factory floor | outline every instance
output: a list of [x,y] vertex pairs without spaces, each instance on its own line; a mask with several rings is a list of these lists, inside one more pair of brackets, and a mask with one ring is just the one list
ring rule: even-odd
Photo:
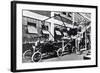
[[[58,61],[67,61],[80,60],[84,60],[84,56],[87,54],[84,53],[80,54],[72,53],[70,54],[66,54],[62,56],[58,57],[54,57],[54,56],[52,57],[42,58],[43,59],[39,62],[45,62]],[[23,60],[23,63],[34,63],[30,60],[32,59],[28,60],[30,59],[26,60]]]
[[74,53],[70,54],[68,54],[60,57],[56,57],[48,59],[43,59],[42,62],[57,61],[64,61],[77,60],[83,60],[83,55],[78,55]]

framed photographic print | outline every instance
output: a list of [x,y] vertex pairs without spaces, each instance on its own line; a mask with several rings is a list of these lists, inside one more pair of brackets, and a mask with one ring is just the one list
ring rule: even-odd
[[35,2],[17,1],[12,1],[11,4],[11,72],[30,71],[48,70],[59,69],[79,68],[90,67],[97,67],[97,22],[97,6],[81,5],[66,4],[48,3]]

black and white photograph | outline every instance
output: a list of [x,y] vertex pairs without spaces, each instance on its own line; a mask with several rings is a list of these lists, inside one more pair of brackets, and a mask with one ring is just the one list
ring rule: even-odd
[[22,62],[25,63],[31,62],[32,63],[37,62],[41,62],[58,61],[68,61],[73,60],[71,61],[78,60],[90,60],[91,58],[91,13],[81,12],[70,12],[54,11],[50,11],[32,10],[23,10],[22,21],[22,54],[23,52],[22,58]]
[[29,71],[48,70],[59,69],[76,68],[93,67],[97,67],[97,6],[80,5],[62,4],[51,3],[31,2],[19,2],[15,1],[13,2],[12,3],[12,71],[16,72],[17,71]]

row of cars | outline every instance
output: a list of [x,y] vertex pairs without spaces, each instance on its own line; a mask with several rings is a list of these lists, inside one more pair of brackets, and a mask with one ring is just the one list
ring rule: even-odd
[[37,62],[41,61],[43,57],[47,57],[51,55],[56,57],[63,56],[61,55],[65,52],[67,52],[71,53],[72,51],[73,46],[75,48],[73,44],[72,44],[74,41],[70,39],[71,40],[63,41],[65,42],[59,41],[60,42],[56,41],[50,41],[40,42],[40,41],[32,43],[27,43],[23,44],[23,58],[25,59],[29,59],[30,58],[32,62]]

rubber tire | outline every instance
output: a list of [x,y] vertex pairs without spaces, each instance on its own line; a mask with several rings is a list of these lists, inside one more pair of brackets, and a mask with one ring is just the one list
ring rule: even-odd
[[[38,52],[35,52],[32,56],[31,60],[33,61],[31,62],[40,62],[42,58],[42,54],[41,53],[37,51]],[[39,60],[38,58],[36,61],[34,57],[38,57],[39,56]],[[38,56],[36,56],[37,54]]]
[[25,55],[29,53],[27,52],[31,52],[30,57],[30,59],[32,55],[32,51],[30,50],[26,50],[23,54],[23,59],[26,59]]
[[57,55],[58,57],[62,56],[62,48],[59,48],[57,51]]

